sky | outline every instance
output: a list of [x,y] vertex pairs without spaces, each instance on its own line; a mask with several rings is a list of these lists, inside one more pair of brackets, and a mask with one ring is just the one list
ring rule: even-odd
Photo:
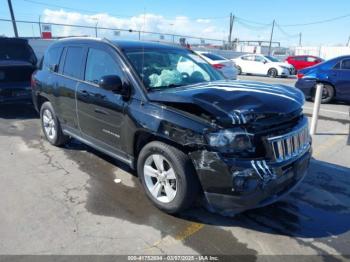
[[[350,0],[251,0],[219,0],[215,1],[203,0],[176,0],[171,1],[159,0],[107,0],[103,1],[81,0],[12,0],[13,7],[16,19],[21,20],[38,21],[40,16],[41,21],[55,23],[74,24],[115,28],[151,31],[174,34],[191,35],[206,38],[212,38],[220,40],[227,40],[229,23],[229,13],[233,13],[235,17],[233,29],[233,37],[242,40],[269,40],[272,26],[272,20],[276,20],[276,26],[274,31],[273,40],[278,41],[284,46],[296,46],[299,42],[299,33],[302,33],[302,46],[337,45],[345,45],[350,37]],[[94,35],[94,29],[71,28],[54,26],[52,30],[54,35],[66,36],[71,35]],[[18,28],[21,36],[31,36],[40,34],[38,25],[25,24],[19,23]],[[10,22],[0,22],[0,35],[13,36],[13,30]],[[116,37],[123,38],[137,35],[123,32],[118,35],[112,31],[100,30],[99,36]],[[10,16],[8,9],[7,0],[0,0],[0,18],[9,20]],[[308,25],[299,25],[320,21],[329,20],[341,16],[345,17],[327,22]]]

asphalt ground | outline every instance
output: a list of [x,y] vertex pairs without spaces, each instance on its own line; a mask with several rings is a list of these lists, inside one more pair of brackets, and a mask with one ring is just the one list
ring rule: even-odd
[[[350,148],[348,144],[349,130],[349,106],[339,103],[321,106],[318,134],[313,137],[313,157],[308,175],[296,190],[273,205],[245,212],[234,217],[225,217],[211,213],[200,207],[196,207],[178,216],[167,215],[154,207],[146,197],[135,174],[121,163],[74,140],[63,148],[53,147],[44,139],[36,112],[30,106],[0,106],[0,255],[7,255],[107,255],[120,254],[131,255],[140,254],[155,255],[162,254],[183,255],[200,254],[223,255],[248,255],[244,260],[254,261],[258,260],[271,261],[274,255],[280,255],[281,261],[314,260],[314,255],[332,255],[331,261],[345,261],[350,255]],[[285,82],[293,86],[293,79],[273,79],[258,77],[245,76],[240,78],[251,80]],[[306,114],[311,114],[313,104],[307,102],[304,108]],[[331,257],[322,257],[325,261]]]

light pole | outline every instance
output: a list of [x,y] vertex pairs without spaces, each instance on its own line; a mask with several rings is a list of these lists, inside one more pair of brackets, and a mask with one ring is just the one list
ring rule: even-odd
[[95,17],[91,19],[95,21],[96,21],[95,26],[95,36],[97,39],[98,35],[98,26],[97,28],[98,24],[98,18]]

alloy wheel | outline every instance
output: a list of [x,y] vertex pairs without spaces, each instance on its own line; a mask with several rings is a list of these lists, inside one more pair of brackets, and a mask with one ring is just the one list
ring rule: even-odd
[[45,133],[49,139],[53,140],[55,137],[57,132],[56,129],[56,125],[52,114],[50,110],[46,109],[45,109],[43,113],[43,120],[42,118]]
[[160,202],[164,203],[168,203],[172,201],[175,197],[177,192],[177,180],[175,172],[172,166],[168,160],[163,156],[159,154],[152,154],[146,159],[143,170],[145,182],[147,188],[153,197]]

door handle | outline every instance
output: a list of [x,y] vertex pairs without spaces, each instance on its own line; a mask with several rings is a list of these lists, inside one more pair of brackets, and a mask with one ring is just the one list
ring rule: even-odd
[[95,113],[106,115],[110,115],[109,114],[107,111],[97,108],[94,109]]
[[82,90],[81,93],[83,96],[89,96],[89,92],[85,90]]

